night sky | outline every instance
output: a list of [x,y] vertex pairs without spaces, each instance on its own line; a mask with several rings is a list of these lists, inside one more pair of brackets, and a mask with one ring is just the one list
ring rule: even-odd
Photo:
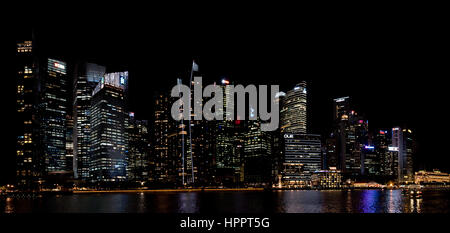
[[[395,21],[374,19],[363,21],[357,18],[340,21],[329,20],[306,21],[291,15],[277,16],[266,14],[249,15],[210,11],[204,16],[172,18],[175,14],[154,14],[156,9],[144,14],[140,10],[135,14],[129,13],[121,17],[118,11],[111,15],[83,18],[83,12],[75,12],[80,17],[75,22],[59,18],[55,19],[47,15],[25,27],[22,21],[17,21],[3,37],[2,47],[6,49],[4,70],[12,76],[14,70],[10,65],[14,56],[14,39],[34,27],[40,50],[51,56],[72,62],[85,60],[107,66],[108,71],[130,70],[130,111],[134,111],[139,119],[150,119],[152,114],[151,107],[152,97],[155,90],[169,90],[175,83],[177,77],[187,78],[192,59],[198,62],[204,85],[225,77],[238,83],[271,84],[281,84],[281,90],[286,91],[301,80],[309,80],[310,133],[329,134],[332,118],[332,98],[350,96],[357,112],[365,115],[369,121],[369,130],[388,129],[396,125],[411,127],[417,134],[418,154],[416,168],[438,168],[449,172],[447,150],[442,147],[447,140],[440,136],[446,125],[445,109],[446,105],[444,78],[449,78],[440,72],[444,65],[444,37],[438,25],[429,24],[424,21],[410,21],[399,19]],[[3,94],[8,114],[2,115],[8,123],[15,115],[15,80],[4,76]],[[3,174],[11,174],[10,161],[13,161],[15,136],[6,132],[7,142],[3,149],[1,165]],[[3,180],[9,175],[1,175]]]

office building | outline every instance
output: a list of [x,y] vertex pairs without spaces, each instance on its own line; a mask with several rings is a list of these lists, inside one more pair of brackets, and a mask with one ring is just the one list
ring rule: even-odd
[[215,127],[214,131],[215,136],[214,141],[215,148],[214,149],[215,153],[214,161],[216,174],[216,178],[214,182],[220,185],[234,186],[244,181],[244,147],[243,143],[245,142],[243,134],[246,128],[245,121],[238,117],[234,120],[228,120],[230,112],[234,114],[235,110],[232,106],[230,96],[231,90],[230,85],[232,82],[225,78],[221,80],[220,87],[222,88],[223,96],[222,105],[224,109],[219,109],[219,114],[223,114],[223,120],[219,120],[215,121]]
[[398,182],[413,182],[413,155],[415,151],[415,143],[413,134],[411,129],[404,128],[398,127],[394,127],[392,130],[392,147],[397,148],[398,152]]
[[[150,169],[150,175],[149,181],[158,185],[164,185],[175,184],[177,172],[174,163],[174,157],[178,160],[178,153],[176,154],[170,153],[169,147],[178,147],[178,144],[174,144],[173,142],[180,142],[171,138],[177,136],[177,125],[172,123],[174,122],[171,117],[171,98],[169,97],[170,91],[160,92],[155,94],[154,111],[154,118],[153,131],[154,135],[153,140],[153,152],[150,161],[151,166]],[[183,130],[183,134],[187,133]]]
[[364,173],[364,155],[362,151],[367,144],[368,140],[368,121],[362,116],[350,108],[350,97],[344,97],[340,98],[334,99],[334,125],[333,134],[336,141],[336,149],[338,152],[338,156],[339,162],[337,168],[343,171],[343,175],[354,178]]
[[74,73],[73,96],[73,119],[74,123],[73,134],[74,156],[74,166],[73,164],[74,178],[86,181],[90,179],[89,171],[90,153],[91,117],[90,113],[92,94],[94,89],[98,84],[104,75],[106,70],[106,67],[91,63],[83,63],[79,64],[76,64]]
[[38,113],[39,95],[39,77],[37,72],[38,62],[34,46],[34,42],[30,34],[29,40],[25,40],[17,41],[16,60],[15,72],[17,83],[17,101],[16,99],[17,109],[16,125],[17,133],[16,156],[16,175],[17,185],[23,189],[31,189],[36,186],[43,174],[44,162],[40,148],[39,129],[40,121]]
[[66,152],[66,118],[69,94],[68,86],[67,65],[65,62],[49,58],[47,62],[44,74],[41,75],[41,92],[40,115],[41,119],[40,128],[42,139],[43,153],[45,160],[45,164],[46,172],[67,171],[71,168],[72,164],[67,167]]
[[103,185],[112,182],[117,182],[126,181],[127,175],[127,165],[128,135],[127,129],[128,125],[128,112],[126,112],[125,97],[124,91],[126,88],[128,77],[128,72],[119,72],[115,73],[106,73],[95,89],[92,96],[90,112],[91,116],[91,129],[90,144],[91,148],[90,165],[90,178],[92,182]]
[[283,134],[284,155],[282,181],[282,182],[285,187],[294,188],[309,186],[311,185],[311,176],[316,171],[321,170],[321,144],[320,135],[312,134]]
[[244,182],[248,185],[252,186],[267,185],[272,181],[273,144],[273,140],[271,132],[261,131],[261,121],[259,120],[250,120],[245,122],[246,126],[246,130],[243,134],[243,140],[244,156],[243,160],[244,164]]
[[133,111],[129,113],[128,134],[129,139],[128,142],[128,155],[127,153],[128,161],[128,180],[139,185],[143,185],[148,181],[149,177],[149,168],[150,144],[149,139],[150,141],[149,126],[147,120],[139,120],[135,119]]
[[292,89],[286,92],[281,102],[280,115],[280,128],[282,133],[307,133],[307,85],[305,81],[303,81],[298,84]]

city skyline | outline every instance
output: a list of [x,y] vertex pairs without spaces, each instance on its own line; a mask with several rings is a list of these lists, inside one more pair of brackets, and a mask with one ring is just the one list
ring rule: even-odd
[[[417,129],[417,134],[419,146],[419,165],[426,165],[426,169],[439,168],[444,171],[448,168],[443,166],[439,167],[440,163],[428,158],[428,147],[424,148],[423,145],[429,146],[430,142],[424,135],[430,129],[426,129],[423,123],[418,120],[422,116],[415,114],[411,114],[410,106],[416,106],[409,101],[404,100],[408,98],[403,97],[403,102],[394,107],[389,106],[389,102],[384,102],[380,100],[394,99],[399,96],[414,90],[403,90],[409,88],[399,88],[400,93],[394,94],[390,97],[381,97],[379,102],[380,108],[375,108],[367,107],[364,103],[365,101],[373,103],[378,96],[367,95],[365,99],[361,92],[365,92],[366,86],[364,83],[360,84],[354,82],[358,80],[350,77],[348,82],[343,78],[339,81],[332,79],[327,79],[330,85],[351,83],[341,89],[328,87],[322,88],[317,84],[321,81],[314,78],[306,78],[311,84],[311,106],[308,112],[308,118],[311,122],[311,133],[318,133],[325,137],[329,132],[331,121],[327,120],[331,118],[329,107],[324,107],[323,104],[331,105],[330,98],[334,98],[341,97],[345,95],[350,95],[355,102],[356,110],[361,113],[365,114],[370,121],[370,129],[373,133],[379,129],[389,129],[397,125]],[[169,87],[176,82],[175,76],[172,83],[170,80],[165,83],[160,80],[140,78],[138,77],[144,77],[155,71],[155,75],[161,72],[167,71],[167,77],[170,73],[179,72],[178,78],[182,76],[186,77],[186,73],[189,62],[182,62],[185,58],[174,59],[172,69],[166,70],[169,64],[165,64],[166,69],[159,71],[158,67],[149,70],[145,69],[148,74],[142,74],[143,70],[138,65],[130,63],[136,59],[132,59],[123,63],[130,67],[130,111],[135,112],[138,119],[151,119],[152,115],[150,111],[151,107],[141,106],[135,106],[142,97],[148,98],[148,93],[152,93],[154,88]],[[258,62],[261,62],[261,66],[273,64],[274,66],[280,65],[280,61],[272,61],[268,59],[264,61],[253,56],[256,61],[249,63],[248,69],[239,66],[244,65],[243,61],[235,57],[229,57],[229,59],[219,59],[220,62],[212,64],[212,61],[217,61],[220,54],[215,56],[209,53],[201,56],[194,56],[194,58],[200,65],[205,78],[204,84],[210,81],[217,81],[224,77],[239,83],[251,83],[253,78],[244,79],[237,71],[241,71],[244,75],[255,70],[255,76],[262,73],[256,69],[251,69],[259,66]],[[270,79],[267,74],[261,78],[262,82],[269,83],[281,82],[281,90],[285,91],[287,86],[291,86],[301,78],[292,80],[280,77],[275,81]],[[41,37],[47,44],[48,51],[53,51],[57,48],[51,48],[52,42],[46,41],[49,37],[45,35]],[[110,65],[105,65],[111,70],[116,71],[124,66]],[[78,43],[75,47],[82,50],[88,48],[83,48],[82,44],[87,45],[90,43],[86,41]],[[104,54],[97,54],[105,62],[100,65],[111,62],[112,58],[106,59]],[[70,61],[71,49],[66,48],[65,58]],[[381,84],[371,81],[375,84],[369,90],[376,93],[375,90]],[[383,111],[383,109],[397,109],[395,114],[386,114],[387,110]],[[403,86],[416,87],[414,82],[406,82]],[[129,43],[118,47],[122,51],[129,47]],[[219,68],[216,70],[222,70],[228,68],[223,66],[228,66],[230,71],[215,71],[214,68]],[[405,117],[406,120],[399,119],[401,114],[413,117]],[[277,70],[269,69],[270,74]],[[323,92],[328,92],[326,96],[322,96]],[[129,52],[129,54],[140,55],[133,52]],[[393,86],[399,82],[394,81]],[[162,58],[159,64],[165,60]],[[216,72],[222,72],[221,76]],[[77,40],[71,39],[72,43]],[[136,58],[142,58],[142,56],[137,56]],[[213,58],[211,61],[206,58]],[[373,114],[378,111],[383,113],[379,113]],[[363,87],[359,87],[356,85],[362,85]],[[389,116],[393,116],[391,121]],[[55,57],[61,57],[60,54]],[[182,57],[186,55],[179,55]],[[64,48],[62,53],[64,54]],[[377,115],[382,117],[376,117]]]

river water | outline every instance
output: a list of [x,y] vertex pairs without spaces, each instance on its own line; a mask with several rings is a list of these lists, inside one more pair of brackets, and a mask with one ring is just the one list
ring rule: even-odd
[[331,191],[303,190],[295,190],[291,191],[245,191],[235,192],[231,191],[221,192],[171,192],[137,193],[75,194],[70,195],[50,196],[34,199],[23,199],[7,198],[0,199],[0,213],[450,213],[450,191],[424,191],[421,199],[412,198],[398,190],[341,190]]

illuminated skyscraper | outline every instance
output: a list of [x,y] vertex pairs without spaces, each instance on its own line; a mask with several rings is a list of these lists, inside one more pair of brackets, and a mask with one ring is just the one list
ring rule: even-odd
[[40,126],[41,128],[42,142],[46,168],[46,172],[67,171],[69,167],[67,166],[66,153],[66,118],[68,103],[69,92],[68,87],[67,64],[65,62],[48,58],[45,73],[41,75],[41,101],[40,108],[41,122]]
[[303,81],[298,84],[291,90],[287,91],[281,103],[280,118],[280,127],[282,133],[307,133],[307,85],[305,81]]
[[272,172],[273,150],[272,146],[273,144],[273,140],[271,132],[261,131],[261,120],[249,120],[245,122],[245,130],[243,133],[244,159],[243,157],[244,167],[244,182],[248,185],[257,185],[268,184],[272,179]]
[[375,151],[380,161],[380,174],[387,177],[396,175],[395,169],[396,165],[394,165],[394,164],[397,159],[394,159],[391,152],[390,153],[391,138],[391,134],[386,130],[380,130],[376,133],[375,138]]
[[150,138],[148,121],[144,120],[136,120],[134,117],[134,113],[129,113],[128,136],[129,137],[128,144],[128,179],[129,181],[138,183],[145,182],[149,179],[149,168],[150,144],[149,140]]
[[149,180],[157,184],[174,184],[176,181],[175,172],[175,167],[173,158],[173,154],[169,153],[169,146],[177,146],[173,144],[169,144],[172,140],[174,129],[174,125],[171,120],[170,112],[171,100],[169,96],[169,91],[155,94],[154,111],[154,119],[153,130],[154,134],[153,141],[153,152],[150,161],[151,166],[150,168],[151,176]]
[[397,149],[398,153],[398,174],[397,172],[399,182],[413,182],[413,155],[415,151],[415,143],[412,131],[413,130],[405,128],[397,127],[392,128],[392,146],[394,150]]
[[282,182],[284,186],[294,188],[311,185],[311,177],[314,172],[321,170],[321,155],[322,151],[321,146],[320,135],[310,134],[288,134],[283,134],[284,157],[283,166]]
[[90,133],[91,129],[90,114],[91,100],[93,91],[104,75],[106,69],[105,67],[90,63],[85,63],[81,64],[77,64],[75,70],[73,94],[73,115],[74,127],[73,131],[74,157],[74,164],[73,169],[75,178],[87,181],[89,178],[90,141]]
[[336,142],[336,149],[338,152],[338,157],[339,161],[338,165],[338,169],[343,171],[344,175],[355,176],[363,174],[364,170],[364,160],[362,150],[367,143],[368,137],[368,121],[366,120],[356,112],[350,108],[350,97],[343,97],[341,98],[334,99],[334,127],[333,132]]
[[[243,133],[246,123],[237,117],[236,120],[227,120],[230,113],[234,113],[234,105],[230,105],[230,96],[231,88],[229,79],[222,79],[220,84],[222,89],[223,95],[222,104],[224,109],[219,109],[220,115],[221,113],[224,119],[215,121],[216,124],[215,129],[215,162],[217,175],[216,176],[216,183],[223,184],[234,185],[243,181],[244,176],[242,172],[243,164],[243,151],[244,149],[243,144],[244,142]],[[228,112],[227,109],[231,109]]]
[[39,77],[37,72],[38,62],[34,49],[33,42],[30,36],[30,40],[20,41],[17,42],[16,63],[17,97],[17,133],[16,168],[17,182],[20,187],[25,189],[32,188],[42,176],[43,168],[43,158],[40,153],[39,132],[39,118],[38,111],[39,95],[38,91],[39,83]]
[[125,97],[124,91],[126,88],[128,77],[128,72],[118,72],[116,73],[109,73],[105,74],[101,81],[94,90],[90,109],[91,117],[91,129],[90,144],[91,148],[90,165],[89,171],[92,182],[101,183],[125,181],[127,177],[127,166],[128,134],[127,130],[128,120],[128,113],[126,112]]

